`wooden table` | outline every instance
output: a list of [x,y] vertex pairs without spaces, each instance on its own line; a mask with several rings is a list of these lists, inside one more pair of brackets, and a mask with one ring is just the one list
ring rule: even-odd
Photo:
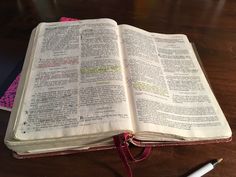
[[[77,0],[38,0],[9,0],[0,2],[0,57],[5,56],[5,61],[10,57],[15,58],[15,62],[23,58],[25,54],[31,30],[41,21],[57,21],[62,16],[84,19],[106,17],[114,19],[120,24],[124,23],[139,27],[149,31],[164,33],[183,33],[187,35],[191,41],[195,43],[207,74],[213,90],[224,112],[233,131],[233,136],[235,135],[236,127],[236,2],[232,0],[210,0],[206,1],[202,0],[178,0],[174,1],[170,0],[125,0],[121,1],[109,0]],[[0,111],[0,177],[89,177],[93,176],[100,177],[120,177],[125,175],[121,162],[115,150],[92,152],[75,154],[71,155],[19,160],[13,158],[10,150],[5,147],[3,141],[10,113],[5,111]],[[191,146],[169,147],[162,147],[154,149],[149,159],[141,163],[131,165],[134,173],[134,177],[150,176],[151,177],[178,177],[183,176],[187,173],[203,163],[215,158],[223,157],[224,161],[211,172],[205,175],[209,177],[231,177],[236,176],[236,140],[228,143]],[[133,151],[138,152],[139,148],[132,148]]]

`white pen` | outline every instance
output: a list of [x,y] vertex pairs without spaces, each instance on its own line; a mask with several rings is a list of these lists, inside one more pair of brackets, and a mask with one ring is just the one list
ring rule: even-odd
[[188,177],[200,177],[207,173],[213,169],[214,169],[215,166],[220,163],[223,159],[224,158],[219,158],[221,159],[218,159],[212,162],[205,165],[199,169],[187,176]]

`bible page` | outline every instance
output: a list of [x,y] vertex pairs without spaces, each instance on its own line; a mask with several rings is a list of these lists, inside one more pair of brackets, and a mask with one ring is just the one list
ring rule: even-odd
[[[152,33],[127,25],[120,25],[121,36],[123,45],[124,55],[124,60],[127,71],[127,77],[129,88],[133,94],[134,113],[136,118],[136,138],[143,140],[169,140],[173,138],[182,139],[199,139],[227,138],[231,136],[231,131],[223,113],[220,108],[208,84],[190,44],[185,35],[168,35]],[[153,133],[157,133],[164,137],[152,136]]]
[[124,75],[122,65],[122,58],[119,39],[119,32],[115,21],[108,19],[99,19],[95,20],[83,20],[74,22],[56,23],[43,23],[39,25],[39,31],[34,53],[31,57],[32,63],[29,74],[27,75],[28,79],[25,98],[23,99],[21,111],[19,118],[18,125],[15,131],[15,138],[18,139],[30,140],[52,138],[56,138],[79,135],[83,136],[101,134],[108,132],[112,132],[128,130],[132,130],[128,103],[127,102],[127,92],[124,85]]

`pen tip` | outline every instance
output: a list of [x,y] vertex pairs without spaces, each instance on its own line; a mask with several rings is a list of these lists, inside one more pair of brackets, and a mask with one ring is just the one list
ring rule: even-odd
[[217,163],[221,163],[219,162],[223,161],[223,158],[219,158],[221,159],[217,159]]
[[211,164],[214,166],[215,166],[220,163],[223,159],[224,158],[222,158],[214,160],[215,161]]

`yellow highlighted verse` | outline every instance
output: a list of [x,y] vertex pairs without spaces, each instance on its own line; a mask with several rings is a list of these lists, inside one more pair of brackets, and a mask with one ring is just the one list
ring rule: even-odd
[[93,74],[100,73],[98,74],[109,72],[121,72],[121,67],[118,65],[114,66],[103,66],[99,67],[87,68],[81,68],[80,72],[82,73],[80,74]]
[[132,84],[134,89],[141,91],[144,91],[152,93],[161,95],[166,96],[167,92],[166,91],[161,89],[157,86],[155,85],[151,85],[151,84],[138,81],[139,82],[135,82]]

